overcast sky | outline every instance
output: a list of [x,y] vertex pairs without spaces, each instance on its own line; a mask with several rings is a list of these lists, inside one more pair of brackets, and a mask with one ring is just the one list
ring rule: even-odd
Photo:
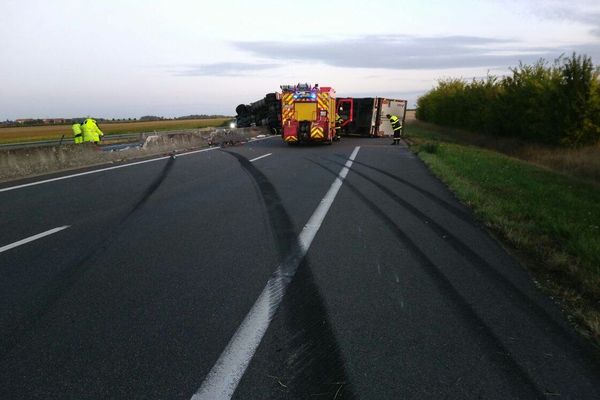
[[170,0],[113,0],[95,1],[73,0],[2,0],[0,12],[0,119],[90,116],[111,118],[159,115],[168,117],[204,113],[233,114],[237,104],[256,100],[266,93],[278,90],[279,85],[306,82],[335,87],[340,96],[381,96],[407,99],[413,104],[418,96],[434,86],[437,79],[448,77],[482,77],[489,73],[501,75],[521,60],[531,62],[541,57],[552,60],[561,54],[575,51],[589,55],[600,65],[600,0],[521,0],[388,1],[310,0],[288,2],[279,0],[228,1]]

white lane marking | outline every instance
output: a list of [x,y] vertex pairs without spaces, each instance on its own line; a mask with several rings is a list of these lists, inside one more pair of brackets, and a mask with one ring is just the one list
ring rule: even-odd
[[183,153],[175,153],[176,157],[181,157],[199,153],[216,150],[220,148],[218,147],[212,147],[208,148],[199,150],[191,151]]
[[0,253],[1,253],[14,248],[22,245],[50,235],[71,227],[67,224],[66,226],[58,227],[32,236],[2,247],[0,247]]
[[298,239],[299,248],[288,257],[276,270],[268,281],[265,287],[249,312],[196,393],[192,396],[191,400],[222,400],[231,399],[248,365],[260,343],[280,303],[287,288],[319,229],[347,175],[360,148],[357,146],[304,227]]
[[[4,192],[23,188],[43,184],[72,178],[106,171],[129,167],[131,166],[158,161],[170,158],[170,156],[163,156],[165,157],[160,157],[142,161],[134,162],[122,165],[110,167],[63,176],[29,183],[5,188],[0,189],[0,192]],[[219,149],[219,147],[210,147],[212,148],[203,149],[184,153],[176,154],[177,157],[181,157],[194,154],[215,150]],[[274,138],[276,136],[269,136],[269,137],[253,140],[253,142]]]
[[265,154],[261,156],[254,158],[248,161],[253,162],[269,156],[273,154],[272,153],[268,153],[266,154]]
[[249,143],[265,140],[270,139],[277,137],[282,137],[279,135],[271,135],[261,138],[256,138],[252,137],[246,142]]

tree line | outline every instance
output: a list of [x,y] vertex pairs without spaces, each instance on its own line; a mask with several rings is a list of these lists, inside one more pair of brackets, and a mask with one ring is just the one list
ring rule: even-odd
[[571,57],[560,57],[551,64],[542,59],[531,65],[520,63],[518,67],[510,69],[510,75],[499,77],[490,75],[483,79],[475,79],[468,81],[453,78],[439,81],[436,87],[418,99],[416,117],[420,120],[486,134],[515,137],[542,143],[570,146],[578,146],[597,142],[600,138],[600,70],[594,66],[590,57],[573,53]]

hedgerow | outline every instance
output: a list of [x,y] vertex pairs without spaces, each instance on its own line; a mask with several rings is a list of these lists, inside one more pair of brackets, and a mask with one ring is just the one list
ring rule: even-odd
[[518,67],[510,69],[510,75],[502,77],[489,76],[484,79],[474,79],[470,81],[453,78],[439,81],[436,87],[418,99],[416,116],[420,120],[486,134],[516,137],[542,143],[573,146],[595,143],[600,139],[600,72],[594,66],[590,57],[574,54],[570,57],[560,57],[552,63],[542,60],[530,65],[520,63]]

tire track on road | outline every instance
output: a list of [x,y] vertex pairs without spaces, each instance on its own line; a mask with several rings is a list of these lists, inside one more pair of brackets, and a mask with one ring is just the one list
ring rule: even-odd
[[[516,307],[527,314],[536,318],[537,325],[543,329],[548,326],[553,334],[549,336],[553,343],[559,347],[563,347],[566,341],[586,365],[600,375],[600,366],[597,359],[597,351],[589,351],[591,348],[565,326],[560,323],[532,298],[525,293],[511,281],[461,240],[430,217],[386,187],[365,174],[354,169],[353,173],[362,177],[380,190],[401,206],[420,219],[427,222],[428,228],[449,245],[487,278],[494,283],[493,287],[499,287],[509,301]],[[339,165],[338,161],[328,160]],[[557,341],[557,335],[561,340]]]
[[[257,352],[269,353],[269,359],[279,361],[282,365],[274,364],[272,374],[284,381],[287,388],[282,392],[280,387],[274,383],[272,395],[279,393],[286,399],[291,395],[298,399],[304,399],[315,393],[329,393],[333,396],[340,387],[331,385],[335,382],[345,382],[338,394],[338,399],[354,399],[355,397],[348,379],[340,349],[330,324],[326,309],[318,287],[315,282],[306,256],[295,271],[284,271],[285,278],[290,280],[288,289],[284,291],[284,298],[274,318],[284,322],[287,331],[281,344],[276,348],[268,348],[262,343]],[[249,176],[260,192],[269,220],[274,240],[282,265],[286,264],[286,259],[297,257],[300,245],[295,227],[275,187],[259,169],[245,157],[236,152],[222,151],[236,158],[243,169]],[[270,326],[271,331],[277,326]]]
[[0,350],[0,358],[5,358],[27,333],[33,330],[36,326],[54,306],[93,266],[93,262],[105,252],[116,239],[118,233],[131,216],[142,207],[161,185],[173,167],[174,159],[170,158],[159,174],[144,192],[137,202],[133,205],[114,227],[106,232],[94,247],[92,251],[77,262],[59,272],[44,288],[40,290],[29,306],[22,313],[22,317],[15,328],[2,336],[2,350]]
[[[344,186],[353,192],[385,225],[400,241],[429,276],[437,287],[440,293],[451,301],[457,313],[471,329],[479,339],[482,347],[486,348],[490,357],[498,366],[501,371],[513,382],[517,382],[526,393],[525,398],[545,399],[544,391],[537,387],[536,383],[528,373],[511,355],[509,351],[491,329],[477,314],[474,309],[433,262],[401,228],[382,210],[372,201],[351,183],[346,182]],[[316,161],[308,160],[319,166],[334,176],[335,172],[328,167]],[[523,397],[523,392],[514,392],[512,398],[519,398]],[[356,170],[351,171],[356,174]]]
[[444,208],[460,219],[473,225],[476,224],[476,220],[468,213],[454,206],[440,198],[434,194],[410,182],[392,174],[386,171],[355,160],[355,164],[357,164],[380,173],[394,180],[415,190]]

